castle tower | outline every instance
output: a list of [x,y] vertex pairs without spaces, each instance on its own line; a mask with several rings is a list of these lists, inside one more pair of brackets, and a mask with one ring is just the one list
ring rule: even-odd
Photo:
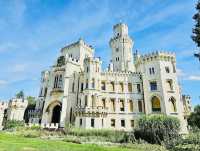
[[120,24],[117,24],[113,27],[114,33],[113,37],[111,38],[110,43],[109,43],[112,50],[112,54],[113,70],[116,71],[135,71],[134,69],[132,52],[133,42],[131,38],[129,37],[128,33],[128,29],[127,25],[123,23],[118,23]]

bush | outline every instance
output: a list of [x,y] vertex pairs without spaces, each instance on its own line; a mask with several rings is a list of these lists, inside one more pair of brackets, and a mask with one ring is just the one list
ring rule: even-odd
[[175,146],[172,150],[173,151],[199,151],[200,149],[200,130],[194,132],[192,132],[187,136],[186,137],[181,139],[180,143]]
[[24,121],[23,121],[9,120],[7,121],[6,122],[4,128],[5,129],[12,129],[20,127],[24,127],[24,123],[25,125]]
[[148,143],[157,144],[161,144],[164,142],[165,146],[169,148],[174,145],[179,138],[180,122],[177,118],[169,116],[163,115],[145,115],[138,120],[138,127],[134,132],[136,139],[142,139],[148,142]]

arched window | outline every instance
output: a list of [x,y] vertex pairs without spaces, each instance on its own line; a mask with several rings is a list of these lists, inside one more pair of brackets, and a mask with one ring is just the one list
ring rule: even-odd
[[173,112],[177,112],[176,104],[176,100],[172,97],[169,99],[171,111]]
[[151,101],[152,103],[152,111],[155,112],[160,112],[161,111],[161,107],[159,98],[155,96],[153,96]]

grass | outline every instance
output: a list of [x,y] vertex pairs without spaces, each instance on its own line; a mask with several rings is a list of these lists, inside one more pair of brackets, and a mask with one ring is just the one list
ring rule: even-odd
[[0,132],[0,151],[143,151],[146,149],[141,149],[137,147],[135,148],[131,147],[129,148],[125,147],[109,146],[101,146],[90,144],[78,144],[66,142],[59,140],[47,140],[39,138],[28,138],[18,135],[14,135],[11,133]]

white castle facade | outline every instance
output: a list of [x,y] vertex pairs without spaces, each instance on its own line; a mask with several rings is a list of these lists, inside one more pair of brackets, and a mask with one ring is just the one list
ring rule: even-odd
[[0,130],[2,130],[6,121],[9,120],[23,121],[24,119],[24,113],[28,105],[28,101],[26,99],[20,98],[15,98],[11,99],[9,102],[3,101],[5,102],[0,102]]
[[184,112],[184,106],[177,78],[175,53],[155,52],[145,55],[140,55],[132,52],[134,41],[128,36],[128,28],[126,24],[120,23],[113,27],[114,33],[109,43],[112,53],[112,59],[107,70],[102,70],[102,63],[101,59],[94,56],[94,49],[85,43],[82,39],[61,49],[61,51],[56,63],[48,70],[42,72],[41,85],[39,99],[36,105],[36,110],[30,112],[31,117],[29,122],[47,124],[52,123],[59,123],[59,127],[63,127],[67,124],[74,124],[76,127],[89,129],[92,128],[101,129],[132,130],[136,125],[137,118],[144,114],[164,114],[174,116],[181,120],[181,132],[187,132],[187,123]]

